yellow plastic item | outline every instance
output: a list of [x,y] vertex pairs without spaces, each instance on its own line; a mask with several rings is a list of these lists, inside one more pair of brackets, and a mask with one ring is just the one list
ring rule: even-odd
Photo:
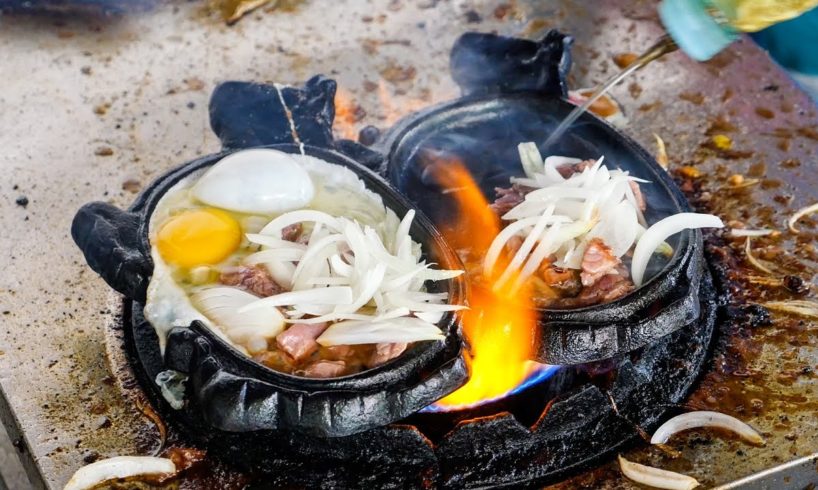
[[807,11],[818,6],[818,0],[711,0],[712,4],[716,6],[727,18],[729,24],[739,30],[746,32],[755,32],[780,22],[794,18]]

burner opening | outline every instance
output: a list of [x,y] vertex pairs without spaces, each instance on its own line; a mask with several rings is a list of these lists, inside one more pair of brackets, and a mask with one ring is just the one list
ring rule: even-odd
[[460,424],[467,424],[475,419],[506,413],[511,414],[517,422],[526,427],[532,427],[540,418],[551,401],[576,386],[580,377],[575,369],[556,366],[545,366],[536,370],[521,384],[504,396],[480,402],[467,407],[448,407],[434,404],[408,417],[400,422],[413,425],[436,446],[447,434]]

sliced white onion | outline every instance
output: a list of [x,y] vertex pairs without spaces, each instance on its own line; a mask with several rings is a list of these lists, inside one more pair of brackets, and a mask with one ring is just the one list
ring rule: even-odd
[[544,162],[536,144],[532,142],[526,142],[518,144],[518,151],[523,169],[524,173],[530,178],[534,178],[535,174],[543,173]]
[[342,287],[329,287],[287,292],[265,298],[259,299],[241,308],[239,311],[244,312],[265,308],[272,306],[284,306],[298,304],[311,304],[338,305],[349,304],[353,301],[352,288],[340,286]]
[[632,278],[637,287],[642,284],[649,260],[659,245],[669,237],[686,229],[711,228],[720,228],[724,226],[720,218],[713,215],[694,213],[680,213],[663,219],[649,227],[638,241],[633,256],[631,270]]
[[339,231],[339,224],[337,218],[321,211],[304,209],[302,210],[292,211],[281,215],[270,222],[261,230],[260,234],[276,237],[280,237],[282,231],[285,227],[299,223],[308,222],[320,223],[335,231]]
[[[466,308],[462,305],[441,303],[437,303],[429,301],[424,301],[424,298],[413,297],[407,293],[394,292],[384,293],[384,298],[392,305],[407,308],[414,311],[437,312],[458,311]],[[434,300],[434,298],[429,299]]]
[[656,161],[663,169],[667,170],[669,165],[669,159],[667,154],[665,142],[663,140],[658,134],[654,133],[653,135],[656,141],[657,149]]
[[302,289],[306,280],[325,271],[328,272],[329,265],[327,260],[338,252],[338,243],[344,241],[344,236],[339,234],[331,234],[313,243],[304,254],[296,267],[293,277],[293,289]]
[[756,258],[752,252],[751,236],[747,236],[745,243],[745,254],[747,259],[749,263],[759,270],[763,272],[772,276],[775,275],[775,272],[769,268]]
[[[673,255],[674,251],[673,247],[664,240],[656,249],[656,253],[669,257]],[[647,230],[642,224],[639,224],[637,234],[636,241],[638,242]]]
[[144,456],[120,456],[101,460],[81,468],[76,472],[65,486],[63,490],[87,490],[95,487],[104,482],[116,479],[134,478],[142,475],[149,476],[172,476],[177,470],[175,465],[170,459]]
[[550,206],[554,206],[555,203],[544,200],[525,200],[525,201],[516,206],[503,215],[501,219],[505,221],[518,220],[538,215]]
[[506,269],[500,277],[497,282],[501,284],[505,283],[522,265],[533,249],[537,241],[545,231],[549,219],[552,215],[555,207],[551,205],[544,211],[531,231],[525,239],[520,247],[516,252]]
[[307,286],[349,286],[350,282],[349,278],[345,277],[315,277],[306,281]]
[[374,322],[402,317],[411,315],[413,313],[407,308],[400,307],[377,315],[371,315],[356,313],[333,312],[322,316],[304,319],[287,320],[291,323],[298,323],[313,324],[338,321],[343,320],[351,320],[365,322]]
[[526,201],[555,201],[559,199],[571,199],[586,200],[594,196],[597,191],[596,189],[567,187],[555,187],[548,187],[536,190],[531,192],[526,195]]
[[432,324],[436,324],[440,322],[446,312],[415,312],[415,316],[427,322]]
[[260,234],[251,234],[249,233],[244,236],[252,243],[268,247],[272,249],[280,249],[284,248],[287,249],[291,248],[295,249],[306,250],[306,245],[295,242],[287,241],[275,236],[271,236]]
[[790,300],[786,301],[774,301],[763,303],[762,306],[774,311],[778,311],[802,316],[815,319],[818,319],[818,305],[815,301],[801,300]]
[[409,233],[415,214],[415,210],[409,210],[401,221],[395,233],[392,252],[397,255],[403,244],[411,245],[411,238]]
[[776,231],[771,229],[748,229],[734,228],[730,230],[731,236],[736,237],[760,237],[772,235]]
[[292,288],[293,277],[295,272],[295,265],[289,262],[277,261],[268,261],[263,263],[264,266],[268,271],[276,283],[288,289]]
[[693,428],[706,427],[714,427],[728,430],[738,435],[747,442],[757,445],[762,445],[766,442],[758,432],[747,424],[731,416],[722,413],[711,411],[695,411],[679,415],[668,420],[654,433],[651,439],[651,444],[664,444],[676,433]]
[[446,338],[438,327],[419,318],[409,317],[402,317],[389,320],[371,322],[351,321],[344,321],[333,324],[318,337],[317,342],[323,346],[368,344],[390,342],[412,342],[430,340],[440,340]]
[[532,217],[514,222],[503,228],[493,241],[488,250],[484,259],[484,272],[487,276],[491,274],[495,265],[508,241],[515,235],[527,227],[535,225],[539,220],[538,216]]
[[241,337],[246,338],[251,335],[266,338],[271,338],[278,334],[284,327],[284,317],[275,305],[264,305],[251,311],[244,311],[244,307],[256,303],[259,298],[247,292],[231,287],[212,287],[195,292],[191,296],[191,300],[202,313],[220,327],[233,341],[242,343],[233,332],[238,329],[244,330]]
[[618,459],[621,471],[628,478],[638,483],[652,487],[671,490],[690,490],[699,486],[699,482],[694,478],[681,474],[631,462],[619,455]]
[[513,184],[517,184],[522,186],[531,187],[537,187],[541,185],[539,181],[535,179],[516,177],[510,177],[509,181]]
[[271,248],[248,255],[242,261],[246,264],[251,265],[264,263],[272,261],[279,261],[294,262],[300,260],[304,254],[305,249],[293,248]]
[[[290,323],[297,321],[309,323],[338,322],[343,325],[332,331],[355,337],[357,343],[398,342],[438,338],[443,334],[429,319],[439,321],[444,312],[459,310],[464,306],[447,304],[448,293],[434,294],[422,292],[425,281],[445,280],[461,275],[463,271],[436,270],[420,260],[421,247],[412,240],[409,232],[415,215],[411,210],[399,222],[396,216],[370,227],[346,217],[333,217],[325,213],[302,210],[283,214],[270,222],[259,234],[248,235],[248,239],[267,248],[248,257],[246,263],[260,263],[277,272],[291,287],[291,291],[254,301],[241,307],[239,313],[245,313],[264,308],[283,308]],[[304,222],[315,222],[307,245],[284,241],[278,236],[285,226]],[[253,331],[241,329],[233,333],[249,346],[262,345]],[[363,329],[356,332],[356,325]]]
[[551,167],[557,168],[562,166],[575,164],[580,163],[583,159],[572,157],[554,155],[547,157],[544,161],[545,164]]
[[787,223],[789,229],[794,233],[799,233],[800,231],[795,225],[799,219],[805,216],[813,213],[818,212],[818,202],[809,206],[800,209],[791,217],[789,219]]
[[565,242],[573,239],[588,232],[596,223],[592,221],[575,222],[562,226],[558,223],[547,231],[516,279],[514,290],[518,290],[539,267],[543,260],[559,248]]
[[386,267],[384,263],[379,263],[371,270],[364,274],[358,288],[357,297],[348,305],[340,305],[334,309],[338,312],[346,312],[350,313],[355,312],[369,303],[372,299],[376,291],[380,289],[386,273]]
[[588,239],[598,237],[608,246],[616,257],[621,257],[631,248],[637,237],[639,225],[636,210],[631,203],[625,201],[621,201],[612,208],[601,218],[599,223],[588,233]]

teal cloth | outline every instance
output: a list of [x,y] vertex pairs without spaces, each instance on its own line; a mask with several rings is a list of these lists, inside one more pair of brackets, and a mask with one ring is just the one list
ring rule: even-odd
[[753,39],[768,51],[774,59],[786,69],[809,75],[818,75],[818,7],[794,19],[774,25],[766,29],[752,35]]

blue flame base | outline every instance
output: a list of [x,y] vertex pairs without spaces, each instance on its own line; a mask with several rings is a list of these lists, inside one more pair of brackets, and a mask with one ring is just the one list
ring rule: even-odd
[[479,403],[460,406],[442,406],[435,404],[425,407],[418,412],[423,413],[435,413],[459,411],[474,408],[510,396],[520,393],[549,379],[562,367],[555,365],[539,364],[537,369],[532,372],[524,381],[508,392],[500,396],[491,399],[480,401]]

